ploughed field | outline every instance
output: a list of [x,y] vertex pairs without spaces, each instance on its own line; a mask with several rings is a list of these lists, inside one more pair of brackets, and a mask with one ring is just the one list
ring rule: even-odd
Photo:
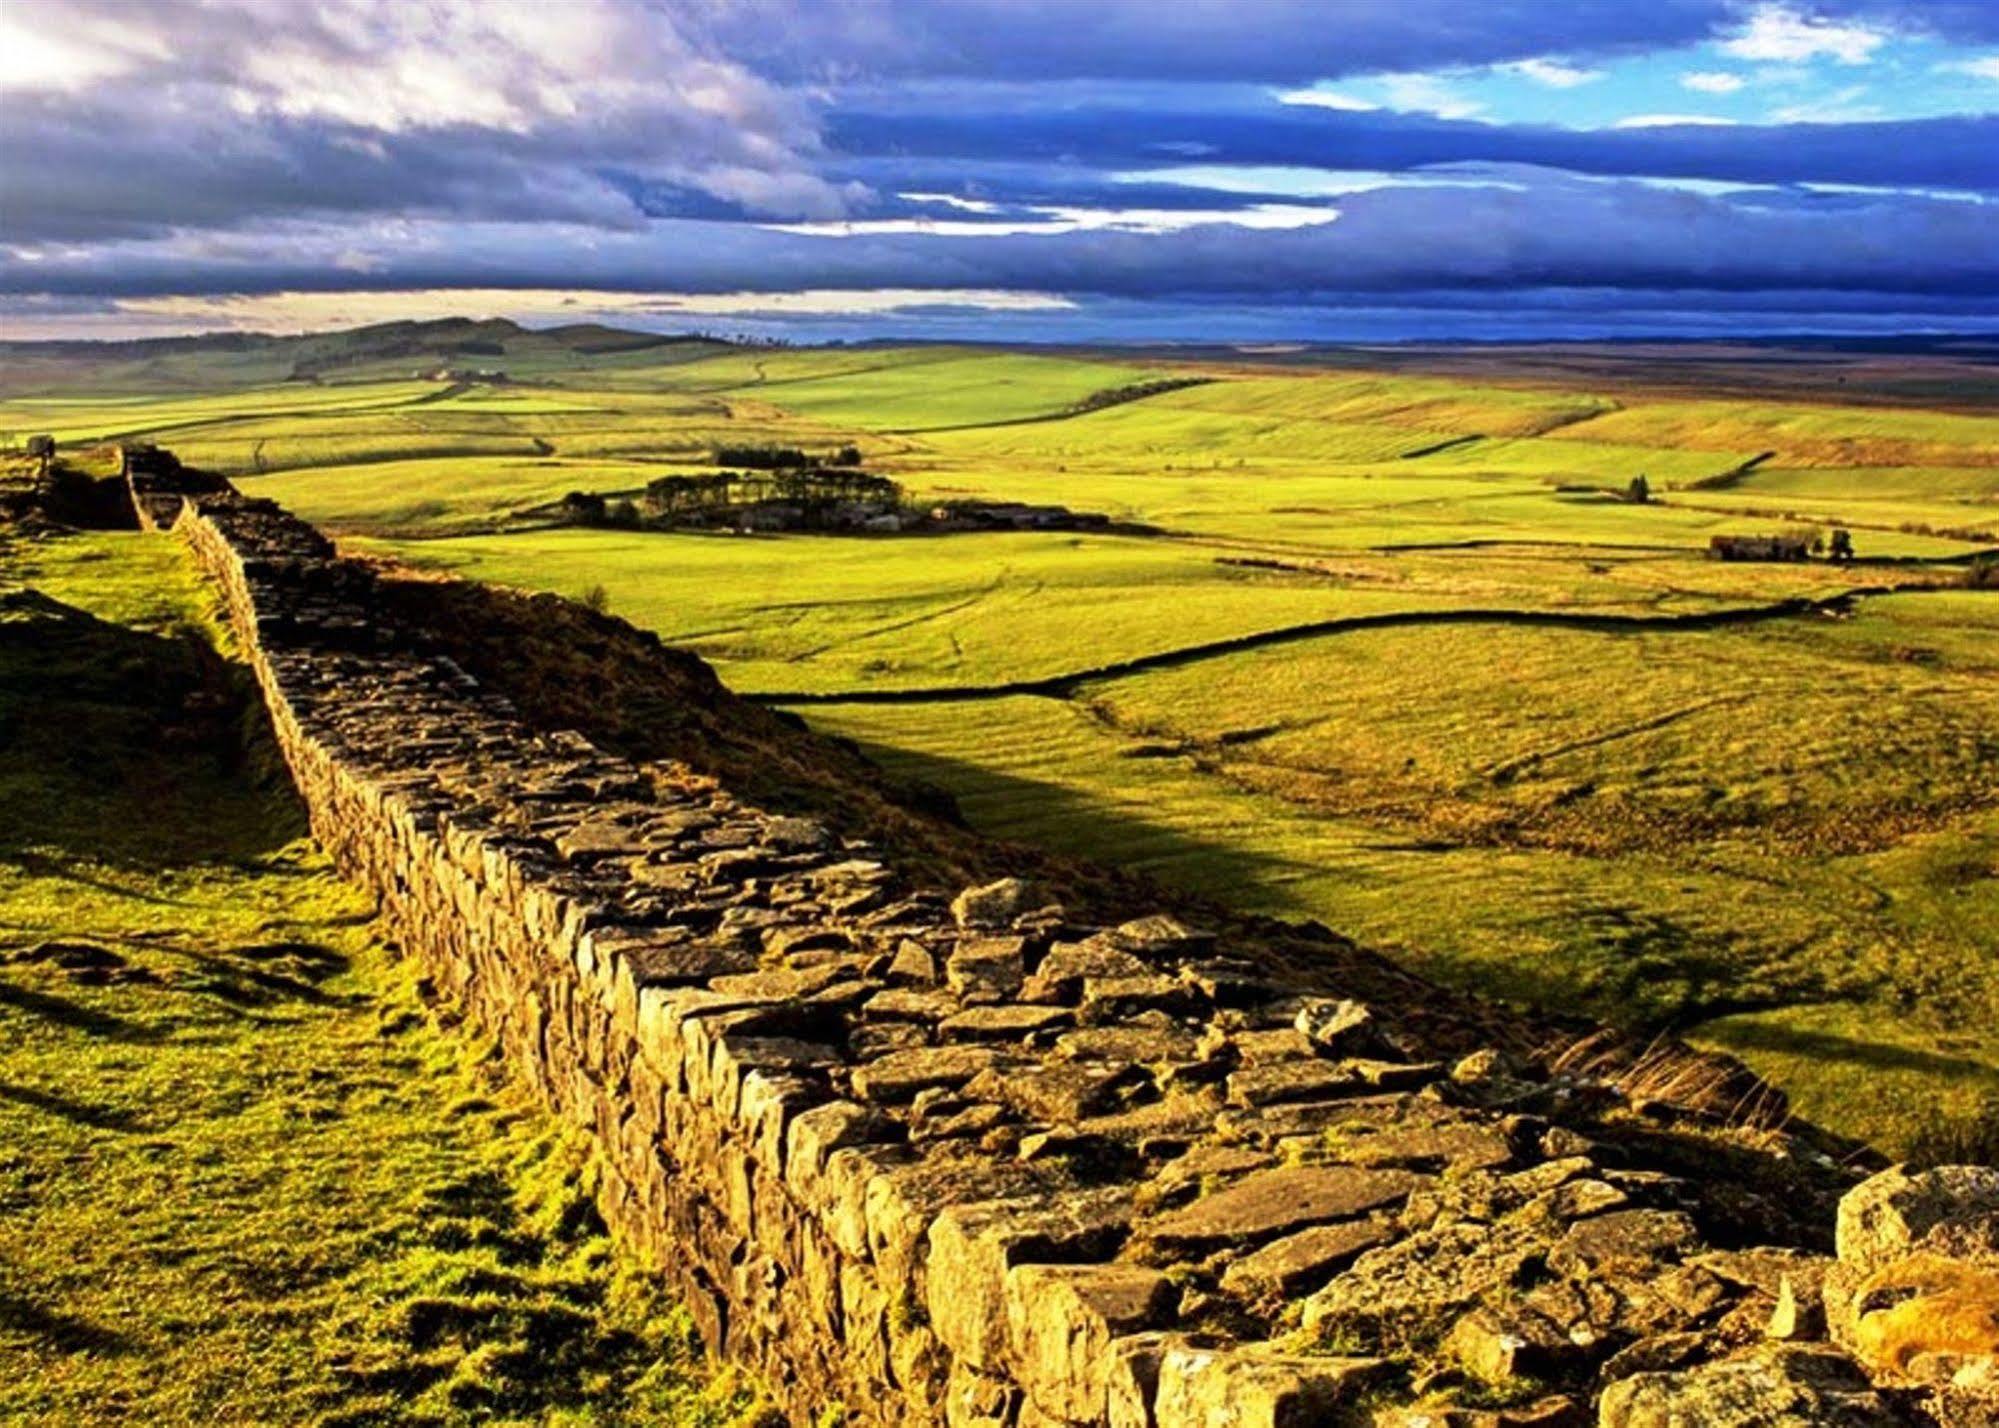
[[[244,358],[172,357],[12,384],[0,429],[77,441],[145,434],[371,550],[462,575],[591,598],[709,659],[728,683],[859,741],[888,768],[945,787],[977,828],[1134,867],[1243,907],[1321,919],[1456,984],[1723,1047],[1775,1080],[1810,1118],[1902,1153],[1977,1156],[1999,1143],[1999,592],[1963,587],[1969,558],[1999,542],[1999,426],[1982,387],[1931,410],[1830,386],[1720,388],[1710,360],[1699,384],[1506,378],[1489,360],[1470,376],[926,347],[743,351],[695,341],[590,350],[522,334],[479,361],[508,382],[409,380],[406,358],[333,363],[310,384]],[[1114,532],[986,532],[934,536],[733,535],[561,527],[541,509],[571,491],[635,495],[660,475],[713,473],[716,446],[757,443],[828,452],[848,444],[917,499],[1043,502],[1114,517]],[[1851,530],[1856,563],[1723,563],[1706,558],[1712,535],[1826,531]],[[1619,495],[1641,473],[1655,499],[1639,505]]]

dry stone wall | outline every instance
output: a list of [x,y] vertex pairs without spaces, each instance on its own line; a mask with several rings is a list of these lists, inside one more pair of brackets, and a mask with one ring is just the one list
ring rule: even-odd
[[751,807],[692,771],[629,764],[570,734],[537,729],[440,653],[385,622],[371,576],[304,523],[161,460],[128,473],[141,519],[179,532],[220,586],[316,833],[348,875],[376,890],[392,933],[448,1003],[499,1041],[508,1065],[602,1148],[602,1208],[615,1231],[673,1282],[713,1347],[759,1369],[788,1417],[910,1424],[1250,1428],[1342,1422],[1473,1425],[1627,1424],[1737,1420],[1644,1416],[1696,1366],[1728,1365],[1727,1393],[1819,1394],[1858,1421],[1901,1421],[1841,1353],[1793,1323],[1771,1360],[1771,1321],[1816,1286],[1845,1174],[1803,1139],[1700,1121],[1586,1077],[1550,1075],[1495,1053],[1430,1060],[1391,1008],[1297,992],[1252,944],[1162,915],[1095,927],[1010,881],[961,891],[912,884],[883,852],[815,822]]

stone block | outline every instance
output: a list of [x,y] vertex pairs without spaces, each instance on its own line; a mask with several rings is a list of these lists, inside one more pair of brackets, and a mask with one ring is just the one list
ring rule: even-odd
[[1127,1230],[1129,1203],[1124,1195],[1093,1195],[1051,1199],[1022,1199],[947,1207],[929,1228],[926,1291],[930,1323],[946,1347],[972,1367],[984,1370],[1002,1366],[1007,1345],[1005,1286],[1008,1273],[1018,1264],[1085,1261],[1108,1258]]
[[1093,1423],[1106,1416],[1112,1340],[1160,1326],[1170,1314],[1178,1293],[1162,1273],[1132,1265],[1060,1265],[1022,1264],[1009,1271],[1006,1281],[1006,1316],[1013,1365],[1031,1400],[1053,1419]]
[[1839,1260],[1867,1273],[1902,1259],[1918,1248],[1929,1249],[1960,1259],[1999,1261],[1999,1166],[1945,1166],[1913,1174],[1900,1167],[1879,1173],[1843,1196],[1837,1214],[1836,1243]]
[[1260,1345],[1213,1351],[1184,1345],[1167,1348],[1160,1357],[1154,1413],[1155,1428],[1317,1428],[1354,1409],[1363,1394],[1382,1379],[1388,1367],[1382,1360],[1360,1357],[1321,1357],[1283,1353]]
[[1253,1243],[1317,1223],[1354,1218],[1400,1202],[1423,1183],[1422,1177],[1401,1170],[1373,1170],[1342,1166],[1284,1167],[1259,1172],[1138,1227],[1140,1238],[1163,1251],[1195,1253],[1222,1246]]

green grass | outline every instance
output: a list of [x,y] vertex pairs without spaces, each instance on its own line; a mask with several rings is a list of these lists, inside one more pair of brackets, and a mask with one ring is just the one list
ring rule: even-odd
[[742,1384],[704,1363],[685,1317],[613,1253],[590,1205],[591,1165],[581,1146],[499,1081],[477,1047],[432,1026],[412,974],[374,939],[371,900],[332,875],[246,711],[245,676],[213,657],[210,600],[171,537],[104,534],[6,546],[0,608],[0,1420],[54,1424],[734,1423],[753,1406]]
[[815,706],[802,710],[816,726],[858,739],[898,774],[928,778],[957,794],[974,823],[1002,835],[1136,866],[1205,894],[1282,915],[1319,917],[1458,985],[1724,1046],[1778,1080],[1803,1115],[1899,1151],[1921,1155],[1999,1108],[1999,986],[1992,929],[1999,924],[1999,815],[1993,814],[1991,770],[1999,760],[1999,609],[1945,595],[1900,597],[1842,625],[1775,625],[1706,634],[1623,636],[1503,627],[1358,633],[1087,687],[1074,703],[1032,698],[915,707]]
[[680,366],[667,374],[672,388],[765,400],[789,412],[869,430],[915,430],[1035,418],[1059,412],[1094,393],[1142,381],[1155,374],[1136,366],[950,348],[853,352],[788,352],[734,354]]
[[[1746,401],[1558,385],[922,347],[720,351],[691,344],[591,356],[550,341],[506,337],[514,386],[368,385],[404,373],[363,363],[296,401],[267,385],[104,401],[80,390],[11,403],[3,425],[43,419],[68,431],[162,422],[185,455],[223,468],[371,550],[505,584],[580,595],[600,586],[616,612],[702,654],[739,690],[820,694],[992,688],[1334,619],[1432,612],[1673,618],[1878,586],[1947,582],[1999,521],[1993,418],[1777,396]],[[1992,596],[1935,592],[1862,603],[1854,614],[1730,629],[1629,632],[1488,622],[1303,638],[1083,688],[1077,698],[812,705],[803,713],[960,793],[979,826],[1151,870],[1218,897],[1331,922],[1468,987],[1701,1036],[1774,1075],[1813,1117],[1900,1150],[1937,1146],[1999,1096],[1994,1007]],[[631,491],[659,474],[701,469],[716,445],[764,442],[824,451],[850,442],[919,500],[983,497],[1068,504],[1152,533],[976,535],[937,539],[747,538],[531,528],[511,516],[572,489]],[[1861,564],[1727,565],[1704,557],[1715,534],[1825,530],[1851,527]],[[1064,414],[1092,394],[1168,375],[1211,380],[1078,415]],[[1662,500],[1635,506],[1612,495],[1642,472]]]

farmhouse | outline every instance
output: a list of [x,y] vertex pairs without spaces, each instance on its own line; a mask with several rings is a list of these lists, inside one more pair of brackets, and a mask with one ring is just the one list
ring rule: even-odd
[[1759,561],[1798,562],[1807,560],[1812,552],[1813,537],[1794,535],[1746,536],[1718,535],[1711,538],[1709,549],[1710,558],[1733,562]]
[[1098,529],[1110,525],[1109,517],[1099,513],[1078,513],[1060,505],[1040,505],[1018,502],[963,501],[935,506],[929,513],[929,527],[934,530],[1059,530]]

